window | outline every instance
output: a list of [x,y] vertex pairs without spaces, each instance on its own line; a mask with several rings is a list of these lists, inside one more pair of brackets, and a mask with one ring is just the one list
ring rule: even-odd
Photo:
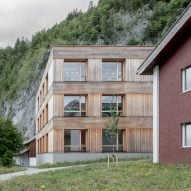
[[185,147],[191,147],[191,123],[187,124],[183,124],[182,127],[182,146]]
[[86,141],[85,143],[86,137],[86,130],[65,130],[64,133],[64,151],[67,152],[85,152],[86,150]]
[[102,116],[105,117],[111,117],[113,113],[113,112],[117,112],[120,115],[122,115],[122,96],[116,96],[109,95],[105,96],[102,96]]
[[123,150],[123,130],[120,130],[119,128],[118,133],[116,139],[117,140],[112,140],[109,136],[105,128],[104,130],[103,128],[102,133],[102,151],[105,152],[112,152],[114,148],[114,151],[118,151],[122,152]]
[[185,68],[187,69],[182,70],[182,86],[183,92],[191,90],[191,66],[189,67]]
[[64,96],[64,116],[69,117],[86,116],[86,100],[85,96]]
[[122,81],[122,62],[103,62],[102,65],[102,81]]
[[48,92],[48,74],[46,75],[45,86],[45,96]]
[[64,62],[64,81],[85,81],[86,79],[86,63],[84,62]]

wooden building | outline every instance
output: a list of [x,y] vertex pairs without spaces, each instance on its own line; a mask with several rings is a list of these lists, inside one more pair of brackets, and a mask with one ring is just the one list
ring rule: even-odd
[[138,72],[140,74],[153,74],[153,144],[153,161],[156,163],[180,163],[191,162],[191,29],[191,3],[186,10],[176,22],[167,34],[163,38],[160,43],[147,58],[143,64],[139,67]]
[[25,141],[24,141],[23,145],[24,143],[24,149],[19,153],[15,156],[14,157],[15,163],[16,165],[25,166],[36,166],[36,137],[32,137],[32,138]]
[[132,153],[152,153],[152,76],[140,76],[136,74],[137,69],[154,47],[144,46],[53,46],[50,55],[36,98],[36,122],[37,144],[37,163],[39,164],[48,162],[52,163],[65,160],[82,160],[103,157],[107,152],[111,152],[112,148],[111,144],[107,139],[105,128],[109,121],[111,114],[110,105],[114,106],[116,110],[120,115],[118,136],[116,141],[115,150],[123,154]]

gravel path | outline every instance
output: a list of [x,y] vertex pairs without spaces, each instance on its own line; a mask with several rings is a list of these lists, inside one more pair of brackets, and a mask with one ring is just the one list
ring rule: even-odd
[[7,180],[12,179],[12,178],[21,176],[26,175],[30,175],[37,174],[41,172],[55,171],[56,170],[66,169],[78,166],[79,167],[83,167],[87,165],[77,165],[75,166],[68,166],[64,167],[48,168],[44,169],[30,168],[26,169],[28,170],[17,172],[5,174],[1,174],[0,177],[0,181],[3,180]]

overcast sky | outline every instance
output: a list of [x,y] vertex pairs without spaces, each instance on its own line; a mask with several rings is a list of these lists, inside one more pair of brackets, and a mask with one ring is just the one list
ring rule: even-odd
[[[8,45],[13,46],[17,38],[22,36],[29,39],[31,38],[32,34],[34,34],[40,30],[49,28],[55,24],[58,23],[66,18],[67,14],[76,8],[83,11],[86,11],[89,5],[90,0],[0,0],[0,47],[4,47]],[[98,0],[93,0],[96,5]]]

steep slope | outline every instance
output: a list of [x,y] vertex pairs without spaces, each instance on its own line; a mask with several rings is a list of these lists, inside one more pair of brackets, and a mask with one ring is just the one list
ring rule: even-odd
[[44,70],[49,53],[49,47],[54,44],[76,45],[77,44],[112,44],[116,45],[135,44],[156,44],[163,34],[167,31],[170,26],[191,1],[191,0],[117,0],[100,0],[96,8],[91,3],[88,10],[86,13],[75,10],[62,22],[47,30],[43,30],[37,33],[32,38],[32,42],[25,39],[18,40],[15,44],[14,48],[8,47],[0,50],[0,112],[4,115],[12,117],[14,121],[23,132],[26,137],[32,137],[35,133],[35,96],[42,74]]

